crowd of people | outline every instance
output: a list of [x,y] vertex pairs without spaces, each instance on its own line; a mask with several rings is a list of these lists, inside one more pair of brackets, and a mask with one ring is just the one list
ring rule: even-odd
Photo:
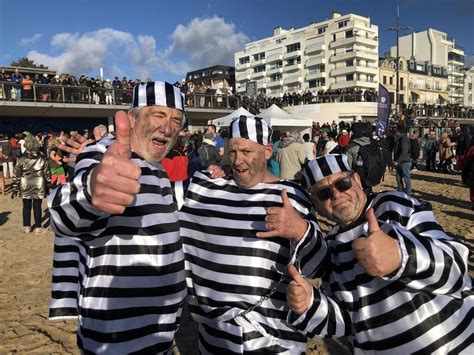
[[[73,167],[67,182],[61,181],[47,198],[55,241],[51,318],[78,316],[78,347],[85,353],[169,353],[180,322],[183,303],[187,300],[191,314],[200,327],[196,353],[304,353],[308,337],[351,336],[354,352],[457,353],[473,351],[471,322],[474,296],[467,266],[469,249],[446,234],[438,223],[428,202],[413,198],[404,178],[413,158],[411,153],[412,141],[403,125],[379,138],[371,125],[363,122],[315,124],[310,133],[279,132],[257,116],[237,116],[226,130],[218,133],[212,124],[203,132],[185,131],[185,101],[179,88],[161,81],[148,92],[138,84],[133,90],[132,106],[127,113],[119,110],[115,117],[115,136],[101,136],[99,126],[92,141],[76,133],[61,138],[65,145],[54,144],[47,154],[54,162],[62,150]],[[367,188],[359,165],[364,145],[385,141],[388,164],[400,171],[399,191],[375,193]],[[470,132],[453,131],[457,148],[465,143],[468,153],[474,145]],[[324,237],[313,210],[336,224]],[[50,183],[51,168],[40,176],[46,186]],[[442,133],[440,143],[451,149],[455,146]],[[306,279],[322,278],[322,285],[316,289]],[[22,179],[24,170],[14,169],[14,179]],[[24,131],[25,141],[40,140]],[[23,184],[13,183],[14,191],[22,192]]]

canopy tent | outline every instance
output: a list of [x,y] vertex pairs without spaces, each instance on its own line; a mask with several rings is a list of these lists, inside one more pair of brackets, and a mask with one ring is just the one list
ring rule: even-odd
[[[310,119],[300,118],[287,113],[274,104],[266,110],[258,114],[257,116],[262,118],[271,125],[274,130],[278,130],[281,132],[285,132],[294,130],[298,131],[302,135],[307,132],[311,135],[312,120]],[[212,123],[219,127],[228,127],[233,119],[242,115],[253,115],[241,107],[232,113],[226,116],[213,120]]]
[[247,116],[252,116],[252,114],[248,111],[242,107],[241,107],[234,111],[230,114],[223,117],[218,118],[211,121],[216,127],[228,127],[233,119],[242,115]]

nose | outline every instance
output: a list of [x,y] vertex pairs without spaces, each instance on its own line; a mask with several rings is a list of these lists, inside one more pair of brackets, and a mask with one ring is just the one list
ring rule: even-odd
[[244,155],[239,152],[238,151],[232,154],[234,156],[231,159],[234,166],[237,166],[241,164],[243,160],[242,158],[243,156]]
[[165,135],[166,136],[170,136],[172,132],[171,118],[164,118],[161,123],[159,129],[159,131]]

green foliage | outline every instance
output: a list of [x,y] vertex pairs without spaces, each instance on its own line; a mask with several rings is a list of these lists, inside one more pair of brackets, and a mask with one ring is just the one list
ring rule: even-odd
[[41,64],[35,64],[35,62],[31,60],[30,61],[27,57],[23,57],[19,59],[10,63],[10,66],[17,67],[33,68],[42,69],[48,69],[48,67]]

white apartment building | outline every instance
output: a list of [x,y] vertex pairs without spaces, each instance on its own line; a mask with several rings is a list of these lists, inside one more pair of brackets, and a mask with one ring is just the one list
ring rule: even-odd
[[[448,102],[462,104],[463,102],[463,83],[464,49],[456,44],[454,39],[448,37],[446,33],[430,28],[425,31],[412,33],[399,38],[399,55],[408,59],[412,59],[419,63],[424,61],[431,65],[437,65],[448,69]],[[392,46],[390,51],[391,57],[396,57],[396,46]]]
[[279,27],[275,28],[273,36],[257,41],[246,44],[244,51],[235,53],[236,83],[236,91],[240,93],[251,92],[264,93],[268,96],[281,96],[287,92],[297,92],[301,93],[307,90],[316,91],[330,89],[361,88],[361,89],[378,88],[378,27],[372,24],[369,18],[352,14],[342,15],[333,11],[331,19],[297,29],[283,29]]
[[464,69],[464,90],[463,105],[465,106],[474,107],[473,89],[474,79],[474,66],[471,66],[471,67]]

